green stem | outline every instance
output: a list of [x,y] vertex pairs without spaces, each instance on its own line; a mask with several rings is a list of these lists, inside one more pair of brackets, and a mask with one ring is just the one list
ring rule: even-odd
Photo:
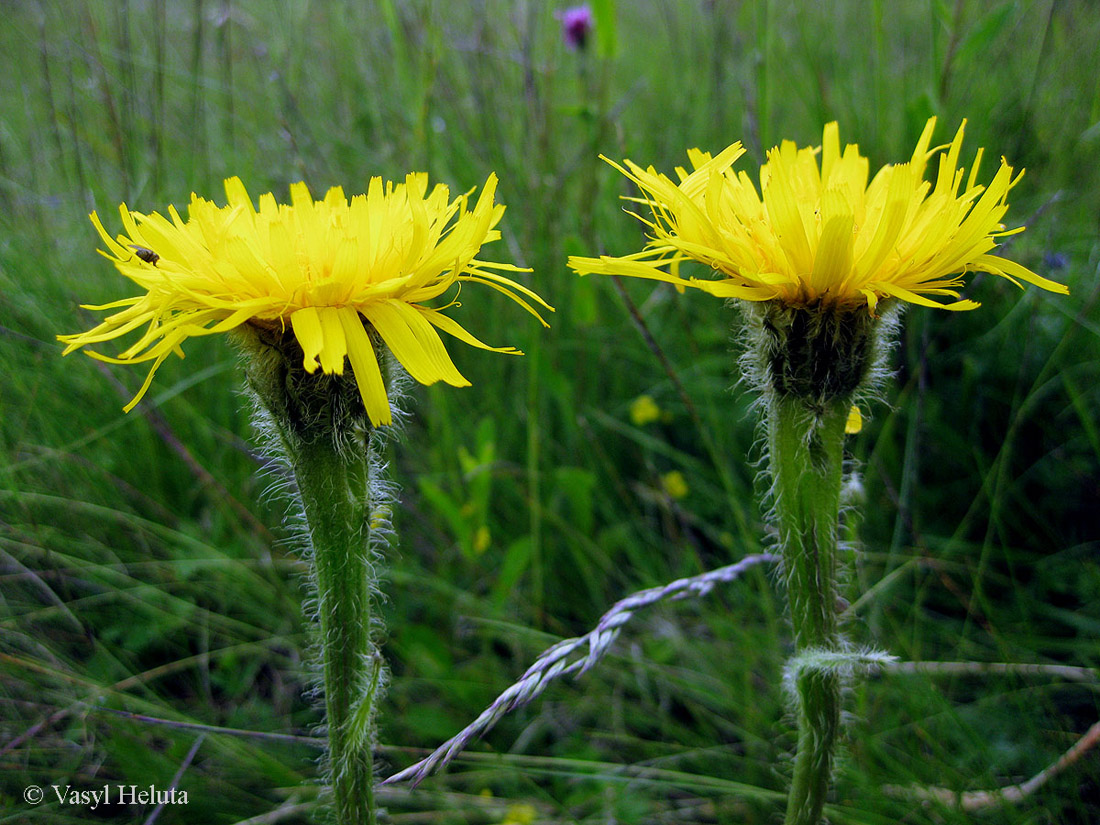
[[[842,473],[844,429],[849,407],[846,400],[828,402],[824,409],[812,410],[798,398],[773,396],[769,401],[768,420],[769,459],[774,482],[777,520],[797,655],[809,650],[836,651],[840,649],[837,612],[837,541]],[[803,668],[795,673],[798,708],[799,737],[785,825],[816,825],[821,822],[840,725],[841,676],[834,670]]]
[[321,638],[321,653],[329,745],[329,755],[336,819],[339,825],[375,825],[372,753],[375,697],[379,680],[380,660],[371,637],[371,595],[375,580],[370,547],[372,509],[370,447],[337,450],[330,438],[319,438],[311,443],[297,442],[289,452],[311,539]]

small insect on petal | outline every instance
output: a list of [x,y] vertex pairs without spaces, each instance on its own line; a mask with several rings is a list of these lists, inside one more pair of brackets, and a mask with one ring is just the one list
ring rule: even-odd
[[131,244],[130,247],[135,251],[135,255],[142,260],[154,266],[156,266],[160,258],[160,256],[154,251],[145,247]]

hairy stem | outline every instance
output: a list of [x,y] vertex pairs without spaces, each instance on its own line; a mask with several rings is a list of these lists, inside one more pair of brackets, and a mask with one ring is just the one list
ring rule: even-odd
[[[837,613],[837,541],[842,471],[844,429],[848,411],[848,402],[833,400],[814,410],[797,398],[773,395],[768,404],[769,459],[776,493],[776,511],[787,591],[797,655],[809,650],[836,651],[840,650]],[[821,822],[840,725],[841,676],[834,670],[807,668],[797,671],[795,681],[799,731],[796,759],[784,825],[816,825]]]
[[311,443],[297,442],[289,452],[311,539],[321,639],[321,654],[329,746],[329,755],[336,819],[339,825],[375,825],[372,753],[375,696],[379,680],[380,660],[371,637],[371,594],[375,581],[370,555],[371,511],[371,464],[366,443],[361,450],[343,449],[338,451],[330,439],[321,438]]
[[[235,329],[234,339],[242,352],[249,387],[256,399],[255,423],[273,454],[284,459],[292,472],[307,529],[312,581],[316,589],[316,619],[319,625],[319,655],[322,674],[329,745],[328,760],[337,825],[372,825],[376,822],[372,750],[375,737],[374,711],[382,683],[382,659],[372,635],[371,600],[377,585],[371,534],[384,532],[386,496],[379,455],[380,433],[370,425],[354,375],[349,372],[337,376],[306,372],[301,348],[289,327],[251,323]],[[392,390],[394,377],[391,371],[388,389]]]

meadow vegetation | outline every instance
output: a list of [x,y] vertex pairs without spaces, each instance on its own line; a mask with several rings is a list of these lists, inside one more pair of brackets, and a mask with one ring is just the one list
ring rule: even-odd
[[[89,210],[118,232],[118,202],[144,212],[185,206],[192,191],[223,203],[222,179],[239,174],[254,195],[305,180],[316,197],[333,185],[363,192],[371,175],[395,180],[416,169],[463,192],[499,174],[504,238],[482,254],[532,267],[525,281],[557,308],[547,331],[497,296],[471,295],[454,316],[482,340],[524,349],[522,359],[451,348],[472,388],[412,387],[406,433],[387,447],[392,479],[401,486],[383,608],[391,683],[380,710],[382,773],[404,768],[463,727],[556,639],[584,634],[617,598],[767,549],[753,398],[737,378],[738,315],[707,295],[677,295],[670,286],[573,275],[566,256],[640,249],[638,223],[621,212],[624,183],[598,154],[672,171],[692,146],[715,152],[742,139],[751,171],[780,139],[815,145],[829,119],[877,165],[907,158],[928,116],[938,114],[940,142],[968,118],[966,151],[985,146],[987,177],[1001,154],[1028,172],[1011,195],[1012,258],[1071,287],[1067,298],[979,276],[966,295],[984,304],[969,314],[910,309],[893,363],[898,373],[848,444],[859,480],[848,531],[846,634],[909,661],[1066,665],[1084,670],[889,672],[858,682],[847,697],[846,741],[828,814],[833,823],[1091,823],[1100,818],[1100,754],[1092,750],[1020,801],[963,812],[945,799],[916,803],[902,789],[939,787],[958,793],[1016,785],[1051,765],[1100,719],[1100,243],[1100,59],[1100,8],[1083,0],[800,4],[763,0],[602,0],[587,49],[568,49],[552,4],[529,2],[135,0],[75,3],[5,3],[0,109],[0,822],[83,823],[87,810],[22,801],[26,785],[170,784],[176,774],[190,801],[157,814],[157,823],[309,822],[319,754],[299,556],[281,528],[285,507],[253,446],[235,352],[221,336],[188,342],[186,361],[166,361],[144,402],[123,415],[145,372],[61,354],[55,335],[89,328],[93,315],[77,306],[126,298],[133,290],[99,255]],[[795,733],[780,678],[792,642],[775,576],[758,567],[728,588],[639,615],[599,667],[510,716],[444,774],[381,794],[394,823],[774,823],[782,809]],[[101,810],[101,822],[144,822],[151,811]]]

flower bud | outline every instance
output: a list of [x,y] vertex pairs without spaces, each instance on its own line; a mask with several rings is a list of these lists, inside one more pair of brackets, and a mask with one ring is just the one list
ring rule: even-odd
[[877,358],[878,320],[863,307],[827,305],[820,301],[808,306],[793,306],[780,301],[744,303],[749,321],[752,354],[757,361],[757,379],[778,396],[801,399],[812,407],[848,399],[868,381]]

